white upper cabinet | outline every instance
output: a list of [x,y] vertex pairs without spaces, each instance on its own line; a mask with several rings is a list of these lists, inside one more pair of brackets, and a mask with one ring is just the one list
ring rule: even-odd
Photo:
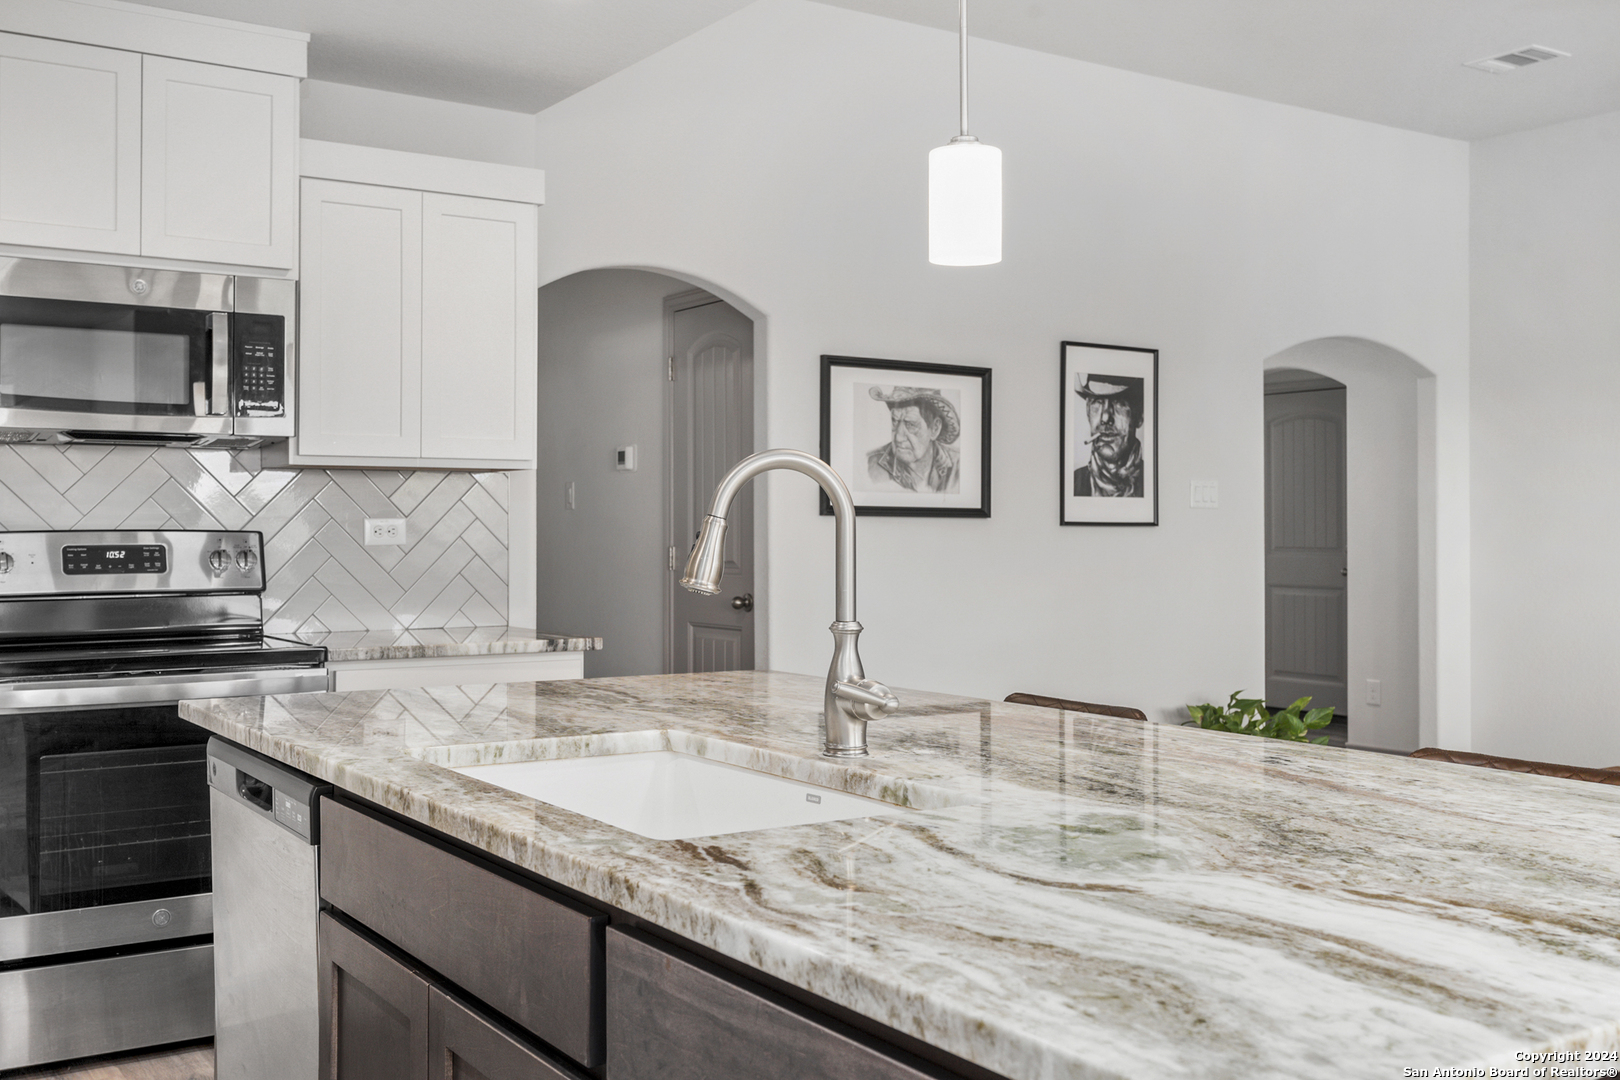
[[142,124],[142,255],[182,260],[283,268],[295,266],[298,204],[298,82],[291,77],[154,56],[144,57]]
[[304,180],[302,200],[303,237],[298,395],[300,453],[314,455],[415,458],[421,449],[422,269],[422,195],[418,192],[321,180]]
[[422,456],[461,459],[528,459],[535,453],[537,301],[536,237],[538,209],[532,205],[433,193],[422,196]]
[[0,34],[0,243],[138,255],[141,242],[141,56],[133,53],[10,34]]
[[529,469],[536,459],[538,205],[543,198],[543,172],[530,169],[306,140],[302,144],[300,334],[297,392],[299,423],[293,440],[263,450],[265,463],[274,466],[476,469]]
[[132,255],[156,267],[288,272],[297,268],[299,81],[306,71],[307,34],[125,3],[108,4],[66,0],[0,0],[0,255],[127,262]]

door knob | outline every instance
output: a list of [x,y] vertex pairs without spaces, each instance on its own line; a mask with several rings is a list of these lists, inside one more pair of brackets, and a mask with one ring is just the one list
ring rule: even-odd
[[740,596],[733,597],[731,601],[731,607],[736,610],[751,612],[754,606],[754,601],[751,593],[746,593]]

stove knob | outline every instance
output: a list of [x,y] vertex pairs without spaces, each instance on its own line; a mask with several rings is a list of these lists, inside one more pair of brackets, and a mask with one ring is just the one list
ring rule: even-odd
[[236,563],[239,568],[244,571],[249,571],[254,568],[258,561],[255,552],[249,549],[245,549],[237,553],[236,559]]
[[209,562],[213,569],[217,573],[222,573],[226,570],[230,563],[230,553],[222,548],[209,553]]
[[8,573],[13,569],[14,563],[13,557],[8,553],[4,552],[0,552],[0,574]]

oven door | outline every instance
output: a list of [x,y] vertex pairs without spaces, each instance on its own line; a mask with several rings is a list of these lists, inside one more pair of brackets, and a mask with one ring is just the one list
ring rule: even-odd
[[211,933],[209,810],[205,731],[181,720],[174,705],[0,715],[0,965],[37,958],[205,936]]
[[96,434],[104,432],[132,433],[175,442],[230,432],[230,315],[234,285],[228,276],[0,259],[0,429]]

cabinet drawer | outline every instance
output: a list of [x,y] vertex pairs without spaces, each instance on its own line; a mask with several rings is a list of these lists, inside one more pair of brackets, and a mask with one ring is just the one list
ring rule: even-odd
[[512,879],[431,844],[380,819],[330,799],[322,799],[321,895],[326,901],[566,1055],[590,1067],[599,1063],[603,1053],[602,935],[607,918],[567,899]]
[[611,927],[607,932],[607,1080],[934,1080],[943,1075],[879,1046],[791,1001],[637,931]]

